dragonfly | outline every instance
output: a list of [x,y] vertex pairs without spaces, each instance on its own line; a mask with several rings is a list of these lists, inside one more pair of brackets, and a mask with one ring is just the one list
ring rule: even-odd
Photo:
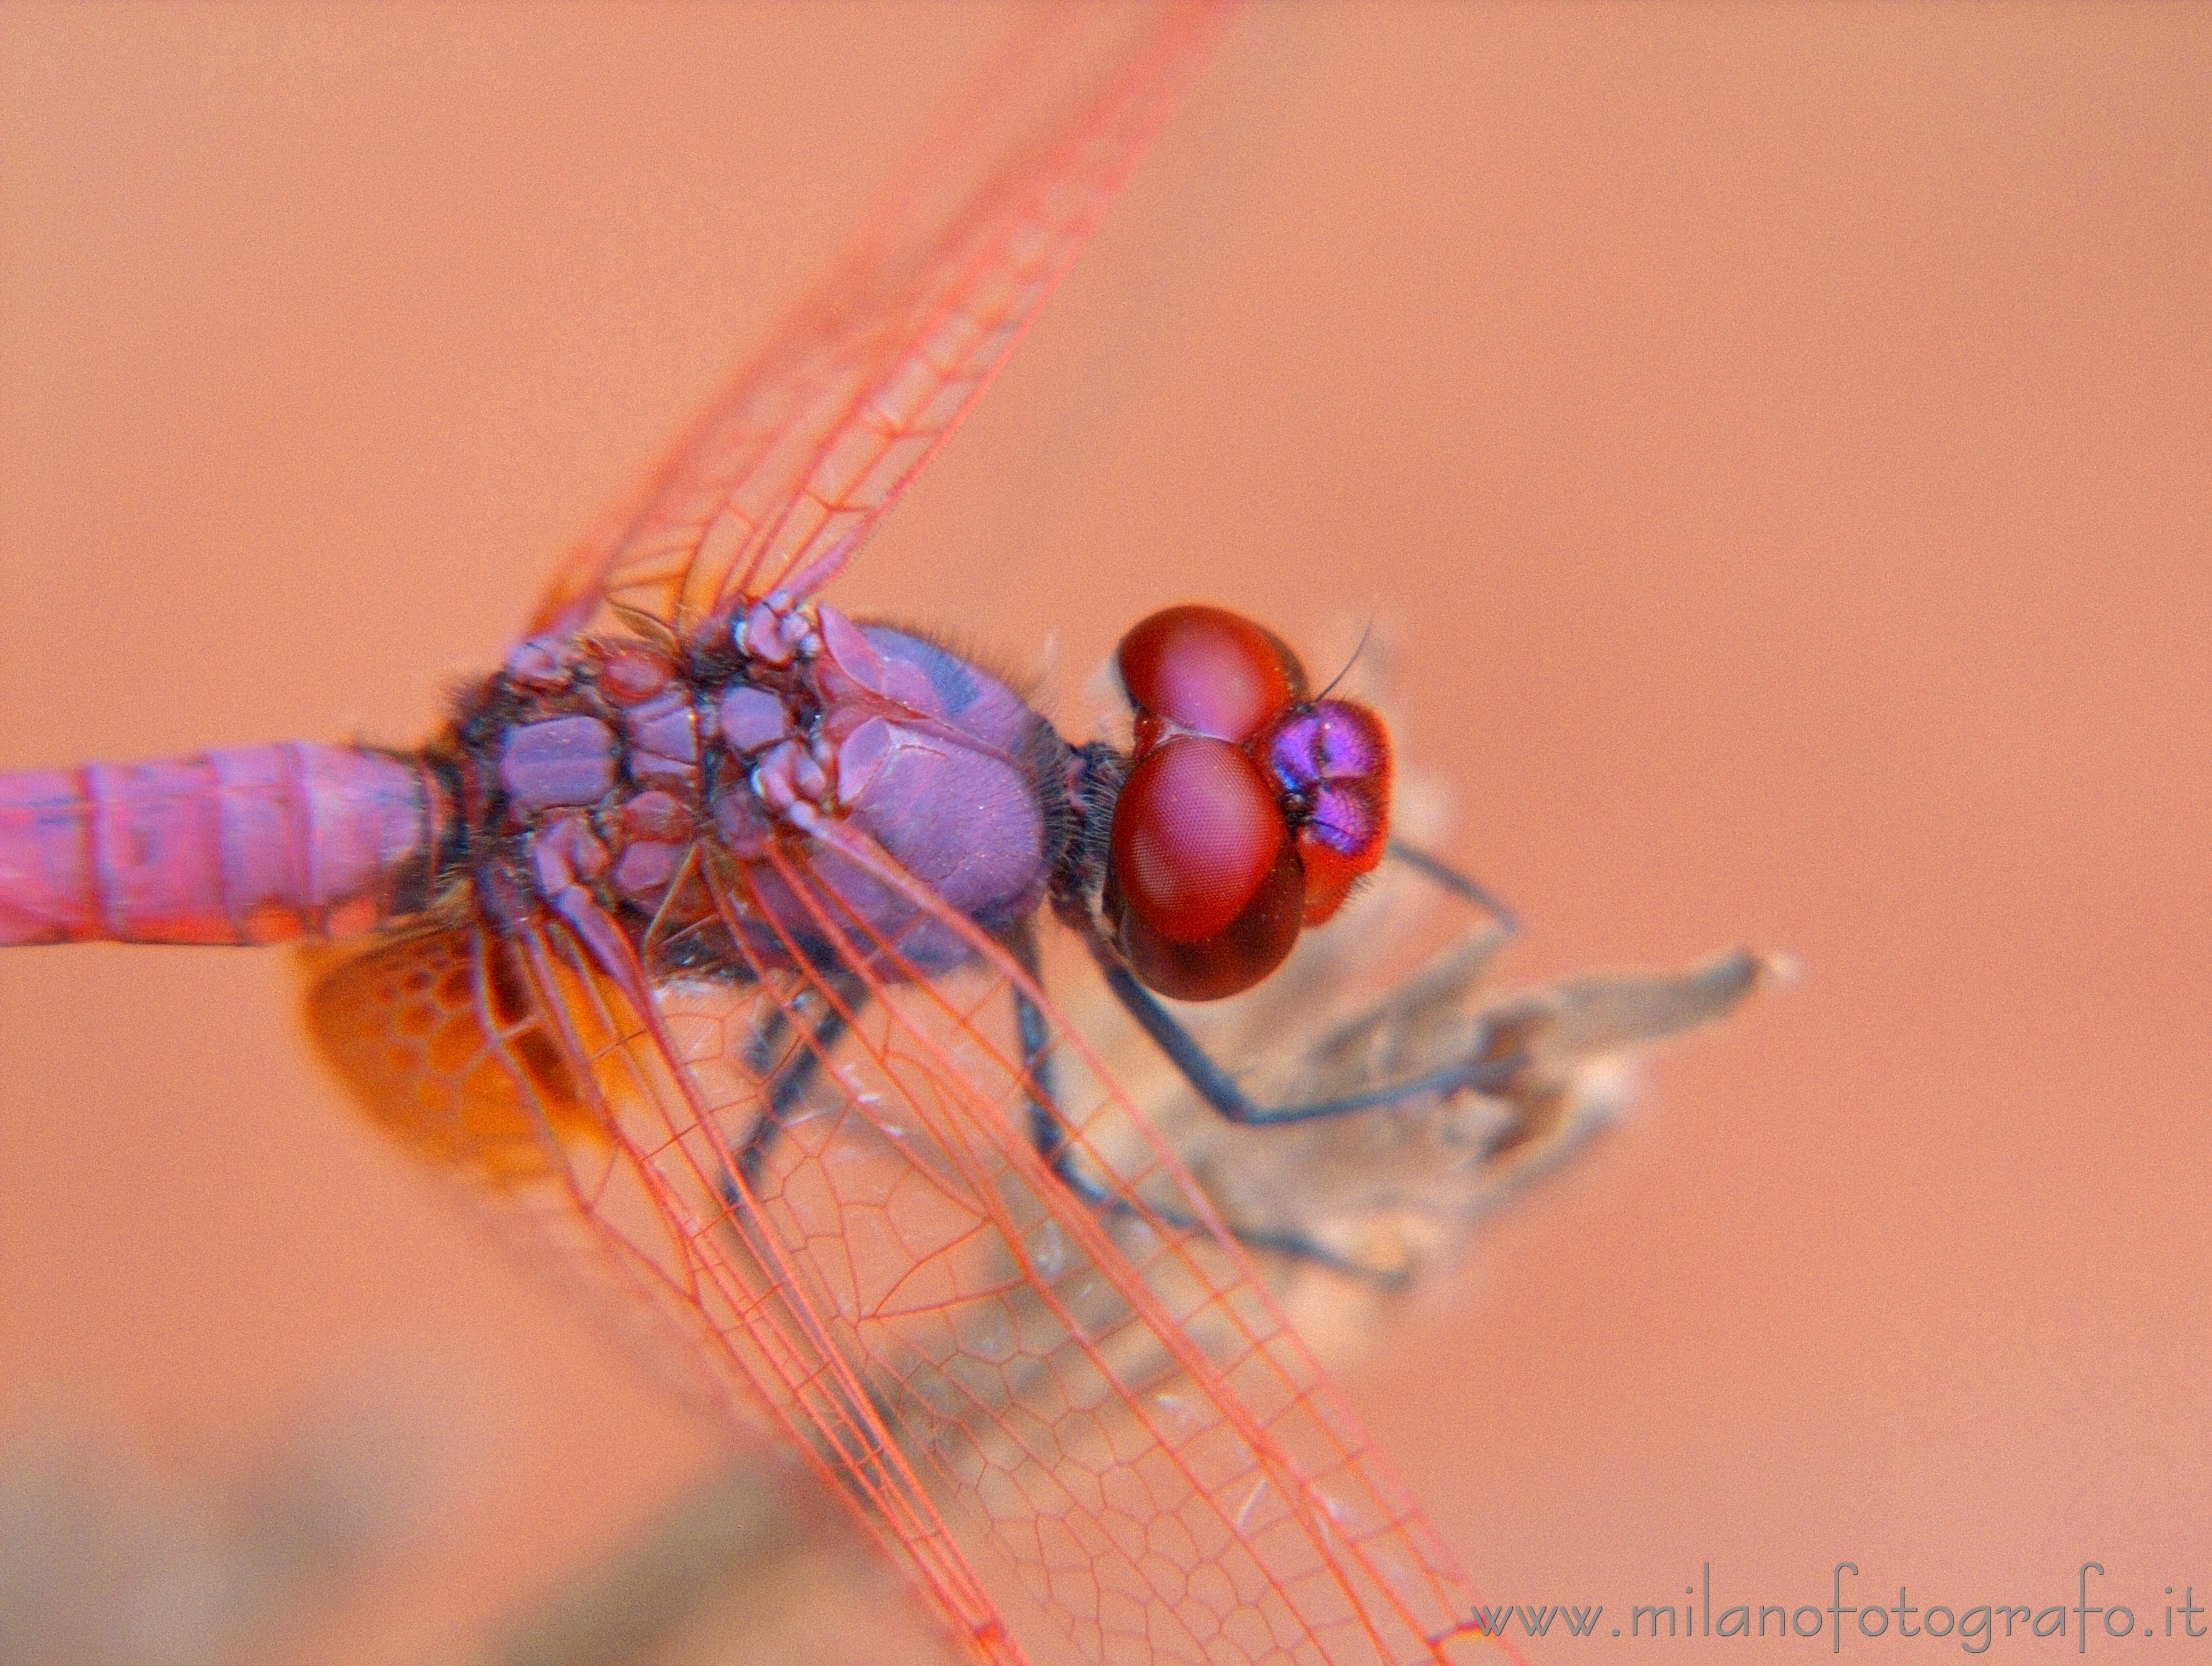
[[[1421,1662],[1473,1646],[1474,1592],[1284,1310],[1282,1268],[1389,1283],[1412,1253],[1296,1195],[1299,1174],[1379,1171],[1320,1161],[1323,1145],[1416,1126],[1434,1142],[1480,1118],[1484,1155],[1560,1149],[1563,1061],[1723,1009],[1758,973],[1740,956],[1683,981],[1465,1014],[1461,997],[1509,924],[1479,886],[1392,838],[1393,757],[1382,719],[1323,687],[1266,627],[1200,603],[1167,607],[1131,629],[1115,655],[1127,741],[1067,742],[1008,684],[919,632],[845,616],[826,593],[1012,351],[1229,20],[1224,6],[1193,0],[1143,11],[1054,9],[1013,45],[886,198],[829,278],[702,413],[657,469],[568,553],[505,661],[415,751],[300,742],[0,776],[0,942],[300,943],[310,1033],[368,1115],[436,1169],[460,1181],[683,1384],[813,1462],[972,1657],[988,1660]],[[1314,1040],[1292,1090],[1263,1097],[1218,1062],[1194,1012],[1246,994],[1291,1006],[1300,942],[1407,885],[1484,918],[1458,952]],[[1046,933],[1079,945],[1108,1000],[1217,1127],[1161,1121],[1046,984]],[[1200,1183],[1193,1159],[1270,1184]]]

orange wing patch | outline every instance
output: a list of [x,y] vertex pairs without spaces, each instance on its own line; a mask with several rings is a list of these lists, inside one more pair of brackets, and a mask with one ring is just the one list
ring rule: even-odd
[[[375,940],[362,949],[311,951],[307,957],[306,1018],[323,1055],[371,1117],[414,1152],[442,1167],[466,1170],[502,1189],[549,1178],[566,1163],[565,1146],[605,1145],[607,1136],[559,1038],[531,994],[511,943],[466,925]],[[573,1021],[588,1023],[605,1007],[580,999],[566,1004]]]
[[[692,1262],[691,1235],[711,1225],[724,1206],[711,1190],[681,1205],[665,1190],[623,1123],[680,1097],[654,1036],[566,937],[531,927],[512,938],[465,922],[302,953],[306,1018],[320,1051],[368,1118],[453,1181],[480,1220],[531,1269],[550,1277],[597,1313],[664,1385],[758,1426],[763,1413],[750,1378],[711,1325]],[[757,994],[736,988],[671,991],[660,1027],[701,1081],[723,1094],[722,1111],[742,1134],[756,1115],[754,1082],[743,1061]]]

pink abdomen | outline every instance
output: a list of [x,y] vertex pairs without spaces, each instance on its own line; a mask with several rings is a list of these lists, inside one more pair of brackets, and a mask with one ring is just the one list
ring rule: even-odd
[[216,751],[183,760],[0,774],[0,945],[100,940],[237,945],[350,934],[422,905],[445,814],[440,787],[418,761],[357,749],[293,743]]

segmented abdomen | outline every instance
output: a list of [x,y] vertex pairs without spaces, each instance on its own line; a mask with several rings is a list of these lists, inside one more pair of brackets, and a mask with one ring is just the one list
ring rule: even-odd
[[369,751],[296,742],[216,751],[181,760],[0,774],[0,945],[102,940],[235,945],[348,935],[422,905],[446,812],[443,790],[419,761]]

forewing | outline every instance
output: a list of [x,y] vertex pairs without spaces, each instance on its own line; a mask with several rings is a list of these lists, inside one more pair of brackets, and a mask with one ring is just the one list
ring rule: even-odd
[[811,592],[834,573],[955,427],[1065,272],[1168,112],[1176,91],[1228,15],[1221,0],[1183,0],[1166,7],[1051,6],[974,87],[951,120],[878,205],[829,282],[790,315],[767,348],[710,403],[633,500],[610,514],[567,558],[531,623],[533,633],[566,633],[590,624],[604,606],[644,614],[684,630],[738,596]]

